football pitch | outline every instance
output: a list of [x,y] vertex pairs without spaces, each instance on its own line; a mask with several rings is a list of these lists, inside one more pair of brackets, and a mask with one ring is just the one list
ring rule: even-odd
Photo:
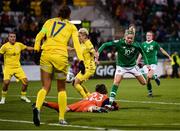
[[[118,94],[116,98],[119,105],[120,105],[120,110],[106,113],[86,113],[68,112],[65,117],[69,125],[65,126],[58,125],[58,115],[56,111],[43,107],[41,111],[41,123],[40,127],[35,127],[32,122],[32,109],[31,107],[32,103],[26,103],[20,100],[19,96],[21,89],[21,83],[12,82],[10,85],[5,105],[0,105],[0,130],[13,130],[11,129],[21,130],[72,130],[130,130],[180,130],[180,79],[167,79],[161,79],[161,84],[159,88],[154,81],[152,83],[153,87],[153,91],[154,97],[151,98],[147,97],[147,91],[146,86],[141,86],[136,79],[124,79],[119,87]],[[102,83],[106,84],[109,91],[113,81],[112,79],[92,79],[84,83],[92,93],[95,89],[95,85]],[[38,91],[41,87],[41,83],[38,81],[36,82],[29,82],[28,96],[34,103]],[[76,101],[80,100],[80,96],[72,86],[71,84],[67,84],[67,88],[68,104],[72,103]],[[57,101],[56,81],[53,81],[51,90],[46,99],[46,101]],[[0,85],[2,88],[2,81]]]

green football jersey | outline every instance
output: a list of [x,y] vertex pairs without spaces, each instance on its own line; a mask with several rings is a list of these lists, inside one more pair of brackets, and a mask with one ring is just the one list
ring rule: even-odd
[[[159,44],[157,42],[153,41],[149,43],[145,41],[145,42],[142,43],[141,47],[143,50],[145,54],[149,64],[157,64],[158,60],[157,57],[157,53],[160,48],[161,48]],[[143,63],[148,64],[146,62]]]
[[123,67],[132,67],[132,66],[136,65],[136,61],[139,53],[140,53],[144,56],[146,55],[141,53],[143,53],[143,52],[141,48],[139,43],[138,42],[134,42],[130,45],[126,44],[124,39],[119,39],[121,40],[116,40],[109,42],[103,44],[98,50],[99,54],[101,53],[103,49],[110,46],[114,46],[115,47],[117,52],[118,52],[118,56],[116,62],[117,65]]

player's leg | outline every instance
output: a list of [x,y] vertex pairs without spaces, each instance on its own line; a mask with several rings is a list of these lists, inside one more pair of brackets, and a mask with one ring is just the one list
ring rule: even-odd
[[[90,77],[94,75],[95,71],[96,70],[88,70],[87,68],[85,75],[84,73],[83,78],[79,78],[82,80],[80,81],[85,81],[89,79]],[[83,88],[84,92],[85,92],[87,97],[90,96],[90,92],[88,91],[87,87],[81,84],[81,85]]]
[[65,120],[65,114],[67,106],[67,96],[65,87],[66,83],[67,70],[68,64],[68,59],[67,61],[66,57],[62,57],[61,55],[54,55],[52,61],[52,62],[54,69],[54,77],[57,81],[58,98],[59,114],[59,124],[64,125],[68,124],[67,123]]
[[144,73],[148,75],[146,75],[147,77],[146,78],[147,84],[148,96],[151,97],[152,97],[152,88],[151,79],[153,76],[154,71],[152,70],[153,69],[149,70],[146,65],[144,66],[143,67]]
[[10,83],[10,80],[3,80],[2,94],[2,95],[1,99],[0,104],[5,104],[6,94],[7,96],[8,87]]
[[153,96],[152,92],[152,88],[151,79],[152,79],[154,74],[154,70],[153,69],[149,69],[151,70],[148,70],[147,77],[147,84],[148,96],[151,97]]
[[3,73],[3,77],[4,75],[3,80],[2,91],[2,95],[1,99],[0,104],[5,104],[5,101],[8,89],[10,82],[11,76],[12,78],[13,71],[10,69],[4,68]]
[[75,88],[83,98],[84,99],[86,99],[88,97],[81,84],[83,82],[78,78],[82,78],[83,76],[83,75],[78,73],[77,77],[76,77],[73,85]]
[[109,99],[110,107],[115,99],[117,93],[118,87],[120,83],[123,78],[123,74],[127,71],[122,67],[118,66],[116,66],[116,72],[115,73],[113,85],[112,85]]
[[138,80],[141,85],[146,85],[147,83],[144,77],[142,76],[144,75],[138,75],[140,76],[135,76],[137,80]]
[[120,83],[123,78],[123,76],[118,74],[116,74],[114,78],[114,81],[112,86],[111,89],[109,100],[110,105],[112,105],[113,101],[114,101],[117,94],[118,87]]
[[89,91],[85,85],[81,84],[81,85],[83,88],[85,92],[88,97],[90,96],[90,92]]
[[81,85],[83,81],[85,81],[89,79],[91,75],[92,76],[94,73],[94,71],[88,70],[86,70],[86,73],[84,75],[80,73],[82,72],[80,72],[78,73],[75,78],[74,85],[75,88],[80,94],[84,99],[87,99],[89,94],[90,94],[86,87],[85,87]]
[[22,98],[20,99],[28,103],[32,102],[26,97],[28,84],[28,80],[25,74],[25,73],[21,67],[16,69],[15,70],[16,74],[15,72],[15,76],[19,81],[20,79],[22,83],[21,96],[20,98]]
[[152,63],[151,68],[153,71],[152,79],[154,79],[157,85],[160,86],[160,80],[156,74],[155,73],[156,68],[157,70],[157,65],[153,64]]
[[52,76],[51,73],[45,72],[42,68],[41,71],[41,77],[42,85],[42,89],[40,90],[39,91],[37,95],[36,104],[34,109],[33,110],[33,121],[36,126],[39,126],[40,124],[40,110],[47,94],[49,92],[51,85],[51,83],[52,79],[51,81]]
[[59,107],[58,103],[54,102],[45,102],[44,101],[43,106],[56,110],[58,113],[59,111]]
[[22,81],[22,85],[21,96],[21,100],[25,101],[25,102],[29,103],[32,101],[28,99],[26,95],[27,93],[28,82],[27,78],[22,78],[21,81]]
[[59,123],[63,125],[66,125],[67,123],[65,120],[64,116],[65,116],[66,109],[67,105],[67,96],[65,88],[65,85],[66,81],[65,83],[65,78],[61,80],[57,80],[58,95],[58,99],[59,111]]

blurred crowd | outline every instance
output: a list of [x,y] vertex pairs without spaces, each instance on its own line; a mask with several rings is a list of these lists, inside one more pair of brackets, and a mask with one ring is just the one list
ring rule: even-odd
[[[57,0],[55,3],[54,0],[1,0],[0,3],[0,42],[1,44],[6,42],[7,40],[8,32],[9,32],[13,31],[17,33],[17,41],[24,43],[24,44],[29,46],[33,46],[35,37],[39,31],[45,21],[51,17],[51,12],[53,3],[54,4],[58,4],[64,2],[61,0]],[[27,51],[23,51],[21,57],[21,63],[24,64],[34,64],[33,61],[32,52]]]
[[130,24],[134,23],[137,27],[137,31],[141,30],[144,32],[148,32],[146,31],[151,30],[156,33],[156,38],[155,38],[158,42],[173,41],[180,41],[180,23],[179,25],[180,19],[180,0],[101,0],[102,5],[104,6],[105,10],[108,10],[114,18],[118,20],[121,25],[126,27]]
[[[180,5],[180,0],[101,0],[103,6],[105,10],[108,10],[114,18],[118,20],[123,27],[127,27],[130,23],[134,23],[137,29],[137,33],[141,31],[145,32],[151,30],[157,34],[155,39],[159,42],[170,41],[170,40],[175,41],[179,41],[180,35],[180,15],[179,11]],[[58,10],[60,6],[64,1],[64,0],[0,0],[0,42],[1,44],[6,42],[8,32],[13,31],[17,32],[17,40],[29,46],[33,46],[35,37],[45,21],[53,16],[57,15]],[[94,28],[90,30],[90,38],[96,50],[100,47],[102,43],[112,40],[114,38],[109,38],[105,40],[101,37],[101,33],[98,29]],[[109,48],[103,51],[102,55],[100,56],[100,60],[116,60],[116,54],[114,48]],[[22,64],[34,64],[33,61],[32,52],[23,51],[21,56],[21,60]],[[73,5],[73,0],[65,0],[66,3],[72,7]]]

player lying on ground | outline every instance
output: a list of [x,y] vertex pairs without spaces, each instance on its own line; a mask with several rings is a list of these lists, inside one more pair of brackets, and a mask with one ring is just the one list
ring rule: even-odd
[[[69,112],[99,112],[97,113],[103,112],[107,112],[109,110],[118,110],[119,108],[118,104],[115,102],[114,101],[111,108],[106,108],[106,104],[107,106],[109,103],[109,99],[107,95],[107,90],[105,85],[103,84],[99,84],[97,85],[96,86],[96,91],[90,94],[91,95],[87,98],[89,99],[84,99],[69,105],[67,105],[66,111]],[[58,113],[59,111],[59,107],[58,103],[54,102],[44,102],[43,105],[47,107],[51,108],[57,111]]]

